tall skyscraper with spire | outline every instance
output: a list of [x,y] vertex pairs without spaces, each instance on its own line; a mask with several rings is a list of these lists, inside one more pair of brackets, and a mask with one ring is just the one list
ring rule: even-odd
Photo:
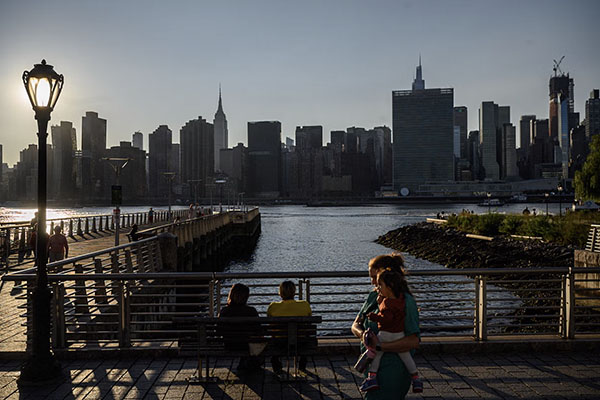
[[413,80],[412,89],[413,91],[418,90],[424,90],[425,88],[425,83],[423,79],[422,78],[422,72],[421,57],[419,54],[419,64],[416,68],[416,77],[414,81]]
[[219,84],[219,95],[218,108],[215,114],[213,122],[214,128],[214,171],[221,171],[220,158],[220,150],[228,148],[228,132],[227,121],[226,116],[223,110],[222,103],[221,88]]

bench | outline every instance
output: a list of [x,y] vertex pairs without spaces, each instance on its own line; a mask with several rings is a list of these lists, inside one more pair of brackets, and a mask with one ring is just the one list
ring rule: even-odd
[[[253,348],[264,348],[257,356],[276,356],[294,359],[294,368],[293,377],[297,377],[297,358],[301,356],[311,356],[317,354],[317,324],[323,320],[319,315],[309,317],[208,317],[176,318],[179,330],[185,326],[196,326],[195,335],[180,335],[179,345],[181,349],[196,348],[198,355],[198,366],[195,375],[187,380],[191,383],[209,382],[216,379],[210,375],[209,357],[245,357],[258,354],[250,354],[249,343],[253,343]],[[203,357],[205,361],[206,373],[203,377],[202,370]],[[286,375],[290,376],[289,362]]]

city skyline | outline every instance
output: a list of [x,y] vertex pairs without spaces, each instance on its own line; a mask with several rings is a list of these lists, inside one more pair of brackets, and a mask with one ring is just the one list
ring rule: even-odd
[[249,121],[281,120],[283,137],[294,137],[295,126],[322,125],[324,142],[329,142],[329,132],[353,126],[371,127],[392,124],[391,91],[409,89],[421,54],[426,87],[454,88],[456,106],[465,105],[469,110],[469,130],[478,129],[477,111],[484,100],[511,106],[511,122],[516,125],[521,115],[534,114],[543,119],[548,117],[548,79],[552,73],[552,60],[565,56],[561,68],[575,80],[575,110],[582,113],[590,90],[598,88],[600,55],[592,51],[599,29],[593,19],[600,7],[595,1],[576,1],[568,4],[569,12],[557,12],[564,3],[549,1],[491,3],[466,1],[444,2],[379,2],[376,7],[356,2],[304,2],[300,4],[262,1],[249,4],[207,5],[185,2],[174,5],[141,2],[117,3],[31,1],[1,5],[0,42],[5,54],[10,55],[0,67],[0,83],[4,89],[0,97],[0,125],[5,162],[12,166],[18,159],[20,151],[36,141],[35,126],[19,75],[44,58],[65,76],[65,88],[50,123],[58,126],[62,120],[73,122],[81,149],[81,118],[90,110],[107,120],[107,147],[117,145],[138,130],[147,136],[161,125],[169,125],[175,142],[180,142],[179,129],[189,120],[200,115],[210,120],[217,109],[219,82],[223,88],[223,105],[229,125],[229,148],[240,142],[248,144],[246,126]]

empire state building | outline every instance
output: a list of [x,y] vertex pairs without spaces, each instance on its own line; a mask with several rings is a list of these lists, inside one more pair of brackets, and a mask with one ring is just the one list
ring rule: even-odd
[[215,114],[213,122],[214,126],[214,171],[221,171],[220,158],[220,150],[228,148],[228,133],[227,120],[222,105],[221,89],[219,86],[219,95],[218,108]]

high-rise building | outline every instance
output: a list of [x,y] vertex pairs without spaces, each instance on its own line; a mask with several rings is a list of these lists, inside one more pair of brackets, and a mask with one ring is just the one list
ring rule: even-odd
[[82,195],[86,198],[95,198],[100,197],[104,193],[103,182],[105,163],[102,159],[105,157],[106,147],[106,143],[107,123],[106,119],[99,118],[97,112],[88,111],[82,119]]
[[467,158],[471,166],[471,174],[473,180],[480,180],[480,172],[481,168],[479,150],[479,131],[470,131],[468,137],[468,147]]
[[466,158],[467,145],[468,119],[468,114],[466,106],[455,106],[454,109],[454,126],[459,128],[459,158]]
[[422,77],[422,73],[421,56],[419,56],[419,64],[416,69],[416,76],[414,80],[412,85],[412,89],[413,91],[420,90],[424,90],[425,88],[425,82]]
[[558,107],[558,117],[557,121],[558,129],[558,140],[559,150],[557,153],[558,157],[556,157],[554,161],[562,166],[562,178],[566,180],[569,176],[570,140],[569,117],[571,113],[569,111],[569,99],[567,95],[560,93],[557,99]]
[[220,156],[220,150],[228,148],[228,129],[226,116],[223,110],[221,93],[221,89],[219,86],[219,99],[217,112],[215,114],[213,122],[214,126],[214,171],[221,171]]
[[51,134],[53,149],[53,161],[52,170],[53,178],[51,183],[48,188],[49,195],[56,199],[63,200],[72,198],[75,194],[75,185],[76,181],[75,172],[75,153],[77,149],[76,132],[71,121],[61,121],[59,126],[51,126]]
[[149,134],[149,153],[148,157],[149,161],[149,195],[163,199],[168,197],[169,193],[169,184],[168,180],[164,175],[165,172],[171,172],[171,164],[172,132],[167,125],[160,125],[153,133]]
[[504,174],[502,170],[502,142],[503,128],[504,124],[510,124],[510,106],[499,106],[492,101],[482,102],[480,110],[479,121],[480,149],[481,165],[483,169],[485,180],[499,180]]
[[522,115],[519,123],[520,135],[520,139],[519,141],[521,149],[527,151],[531,142],[531,121],[536,119],[536,115]]
[[321,190],[321,182],[323,166],[322,140],[323,130],[322,126],[297,126],[295,140],[296,143],[295,150],[297,161],[297,168],[294,169],[297,172],[298,192],[297,196],[310,198],[319,194]]
[[517,166],[516,137],[516,127],[510,123],[503,125],[502,136],[502,179],[507,180],[513,180],[519,176],[519,172]]
[[281,123],[278,121],[259,121],[257,122],[248,122],[248,172],[247,191],[257,197],[266,197],[273,198],[279,196],[281,189]]
[[403,195],[417,190],[419,185],[427,182],[438,181],[454,181],[453,128],[454,124],[453,111],[453,89],[449,88],[441,89],[425,89],[421,74],[420,64],[417,68],[417,78],[413,84],[414,90],[393,91],[392,95],[393,141],[393,183],[394,189]]
[[555,140],[559,140],[559,127],[558,123],[560,102],[559,98],[562,94],[563,101],[567,101],[567,115],[574,112],[574,84],[573,79],[569,77],[569,74],[562,74],[558,75],[555,70],[555,75],[550,78],[549,85],[549,136]]
[[295,138],[296,148],[297,151],[314,149],[318,149],[322,147],[323,126],[296,126]]
[[247,168],[247,148],[242,143],[238,143],[238,145],[232,148],[226,149],[222,149],[220,153],[221,164],[222,168],[221,171],[227,175],[233,189],[238,193],[246,191],[245,187]]
[[590,98],[586,100],[585,109],[586,118],[585,133],[587,140],[591,141],[592,136],[600,134],[600,89],[595,89],[590,92]]
[[196,186],[198,189],[198,196],[205,197],[205,188],[212,183],[211,181],[214,174],[214,138],[215,134],[213,125],[200,116],[197,119],[188,121],[180,130],[181,154],[181,183],[185,184],[191,181],[202,181]]
[[132,136],[132,146],[140,150],[143,150],[143,134],[140,132],[135,132]]

